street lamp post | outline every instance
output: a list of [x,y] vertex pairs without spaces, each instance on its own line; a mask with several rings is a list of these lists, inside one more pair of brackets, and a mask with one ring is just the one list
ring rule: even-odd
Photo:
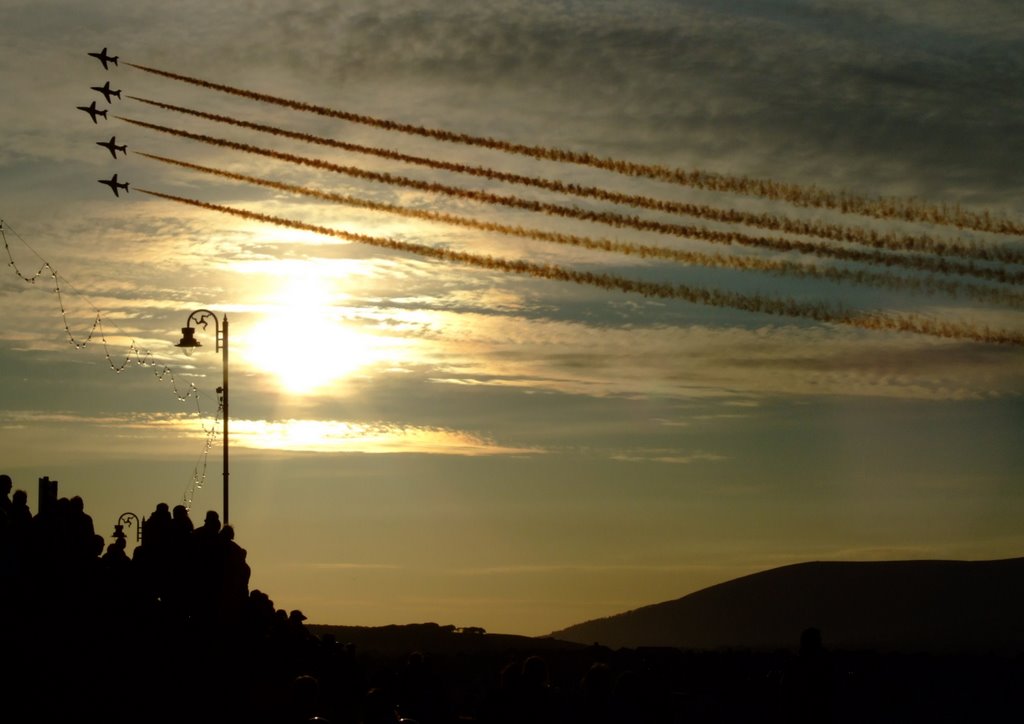
[[212,319],[215,326],[215,351],[222,351],[223,383],[216,391],[220,396],[220,403],[223,415],[223,525],[229,524],[229,435],[228,338],[228,315],[223,314],[222,325],[214,313],[208,310],[202,309],[191,312],[187,320],[186,327],[181,328],[182,337],[176,346],[185,349],[187,355],[193,349],[203,345],[194,337],[195,331],[193,324],[207,330],[208,320]]

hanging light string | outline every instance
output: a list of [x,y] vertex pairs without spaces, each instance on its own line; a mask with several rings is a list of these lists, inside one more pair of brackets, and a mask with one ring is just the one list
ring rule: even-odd
[[203,488],[206,480],[209,453],[218,437],[218,427],[216,423],[220,421],[224,406],[218,405],[217,415],[214,420],[214,424],[208,429],[204,424],[205,441],[202,449],[193,467],[191,479],[184,492],[182,500],[187,510],[191,511],[195,495]]
[[[40,279],[49,278],[57,298],[65,334],[70,345],[78,350],[83,349],[97,338],[103,346],[105,358],[111,370],[119,375],[131,364],[151,369],[158,382],[169,381],[173,393],[181,404],[193,398],[195,405],[195,415],[200,420],[204,419],[200,401],[200,390],[191,381],[183,392],[171,367],[158,361],[150,350],[141,350],[132,337],[123,358],[115,362],[104,326],[104,317],[99,308],[84,294],[80,292],[45,259],[15,230],[0,219],[0,234],[8,260],[8,265],[20,280],[35,286]],[[219,405],[211,427],[201,424],[205,439],[203,447],[193,468],[192,477],[183,495],[184,504],[190,509],[195,493],[203,487],[206,478],[208,454],[218,436],[217,424],[222,413],[222,405]],[[80,298],[93,309],[95,315],[88,331],[84,336],[74,334],[69,323],[67,309],[64,302],[64,288]],[[32,274],[27,274],[20,268],[15,259],[7,237],[8,231],[40,261],[40,267]],[[123,337],[131,337],[112,322],[113,326]]]

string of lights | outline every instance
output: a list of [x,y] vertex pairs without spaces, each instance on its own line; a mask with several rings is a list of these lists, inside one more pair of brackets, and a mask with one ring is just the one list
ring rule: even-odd
[[[178,402],[184,404],[190,399],[194,400],[196,419],[204,420],[199,388],[191,381],[183,391],[171,367],[158,361],[150,350],[141,350],[132,337],[122,359],[115,361],[104,325],[104,314],[85,294],[78,291],[49,261],[44,258],[14,229],[0,219],[0,234],[8,260],[8,265],[17,277],[26,283],[36,286],[39,279],[49,279],[58,302],[64,331],[69,344],[77,350],[81,350],[98,338],[103,348],[105,358],[111,370],[118,375],[132,365],[151,369],[158,382],[169,381],[170,387]],[[218,423],[223,408],[219,405],[210,427],[203,423],[204,443],[193,469],[192,477],[183,494],[183,500],[186,508],[190,508],[195,495],[205,485],[208,455],[218,436]],[[96,313],[87,334],[76,336],[69,322],[67,308],[64,301],[64,288],[83,300]],[[8,231],[40,261],[40,267],[32,274],[25,273],[16,261],[7,236]],[[118,327],[116,322],[109,322],[123,337],[131,337]]]

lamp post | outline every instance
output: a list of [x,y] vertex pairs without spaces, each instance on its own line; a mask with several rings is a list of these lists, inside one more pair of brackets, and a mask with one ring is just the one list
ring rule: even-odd
[[215,351],[222,351],[223,383],[216,391],[220,396],[219,400],[223,414],[223,525],[229,524],[229,435],[228,350],[228,318],[224,313],[221,324],[216,314],[208,310],[202,309],[191,312],[187,320],[186,327],[181,328],[182,336],[176,346],[184,349],[188,355],[195,348],[203,346],[195,337],[195,326],[201,326],[205,331],[211,318],[215,327]]

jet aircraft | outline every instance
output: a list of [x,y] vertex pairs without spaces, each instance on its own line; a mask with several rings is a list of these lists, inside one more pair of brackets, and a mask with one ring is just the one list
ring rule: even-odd
[[97,182],[109,185],[114,194],[114,195],[119,197],[118,189],[123,188],[128,194],[129,188],[128,190],[129,182],[119,183],[118,180],[118,175],[115,173],[110,180],[105,180],[101,179]]
[[90,106],[82,106],[76,107],[79,109],[90,114],[94,123],[98,123],[97,118],[98,115],[107,119],[107,110],[99,110],[95,107],[97,102],[93,101]]
[[118,56],[108,56],[106,46],[99,53],[91,52],[88,55],[95,57],[103,64],[104,69],[108,69],[108,61],[116,65],[118,64]]
[[111,103],[111,98],[114,97],[121,98],[121,90],[111,90],[109,81],[107,81],[104,86],[93,86],[91,89],[103,94],[107,103]]
[[100,145],[106,147],[110,152],[115,161],[117,157],[116,151],[120,151],[124,154],[127,154],[126,145],[115,145],[116,136],[112,136],[110,140],[105,142],[96,142],[96,145]]

